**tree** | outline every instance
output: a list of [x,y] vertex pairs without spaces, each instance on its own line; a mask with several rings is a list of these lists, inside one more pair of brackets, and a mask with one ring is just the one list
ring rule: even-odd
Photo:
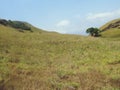
[[87,34],[88,32],[91,36],[96,37],[100,36],[100,30],[97,28],[90,27],[92,28],[88,28],[86,31]]

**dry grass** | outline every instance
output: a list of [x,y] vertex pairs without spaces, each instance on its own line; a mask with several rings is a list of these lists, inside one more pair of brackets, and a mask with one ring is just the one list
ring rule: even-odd
[[120,74],[120,42],[118,38],[116,39],[108,39],[88,37],[84,37],[77,35],[65,35],[54,33],[38,31],[37,30],[33,32],[19,32],[12,28],[1,26],[0,27],[0,89],[5,90],[119,90],[120,88],[119,84]]

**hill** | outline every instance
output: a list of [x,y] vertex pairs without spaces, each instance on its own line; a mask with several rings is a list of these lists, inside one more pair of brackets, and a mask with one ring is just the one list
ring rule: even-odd
[[18,31],[19,29],[4,25],[0,25],[0,90],[119,90],[120,88],[120,40],[117,39],[115,40],[104,38],[85,37],[78,35],[71,35],[48,32],[32,27],[31,26],[33,32],[28,31],[24,29],[24,33]]
[[113,20],[102,26],[100,29],[103,31],[102,34],[103,37],[114,38],[119,38],[120,36],[120,19],[116,19],[114,20]]
[[35,32],[33,31],[46,32],[44,30],[37,28],[30,24],[26,22],[22,21],[15,21],[3,19],[0,19],[0,26],[8,27],[9,28],[13,28],[15,30],[22,32],[26,31]]
[[0,24],[5,26],[9,26],[17,29],[23,30],[27,30],[31,31],[31,27],[29,26],[28,25],[26,22],[18,21],[14,21],[8,20],[8,21],[4,19],[0,19]]

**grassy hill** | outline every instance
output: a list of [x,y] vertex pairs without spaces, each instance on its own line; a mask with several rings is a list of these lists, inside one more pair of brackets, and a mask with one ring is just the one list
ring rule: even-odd
[[0,90],[120,90],[120,40],[117,39],[115,40],[104,38],[85,37],[77,35],[71,35],[61,34],[43,31],[44,30],[38,30],[37,28],[31,27],[33,32],[30,32],[25,30],[23,34],[23,32],[19,32],[18,29],[12,27],[1,25],[0,26]]
[[114,38],[120,38],[120,19],[117,19],[113,20],[102,26],[103,27],[99,28],[105,32],[102,32],[102,37],[106,37],[111,38],[109,37]]

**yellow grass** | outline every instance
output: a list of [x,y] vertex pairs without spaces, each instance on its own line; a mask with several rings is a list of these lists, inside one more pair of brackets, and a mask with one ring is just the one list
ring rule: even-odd
[[0,90],[119,90],[120,88],[120,41],[117,39],[115,40],[104,38],[85,37],[77,35],[68,35],[49,32],[39,31],[37,29],[32,32],[26,31],[23,33],[9,27],[0,26]]

